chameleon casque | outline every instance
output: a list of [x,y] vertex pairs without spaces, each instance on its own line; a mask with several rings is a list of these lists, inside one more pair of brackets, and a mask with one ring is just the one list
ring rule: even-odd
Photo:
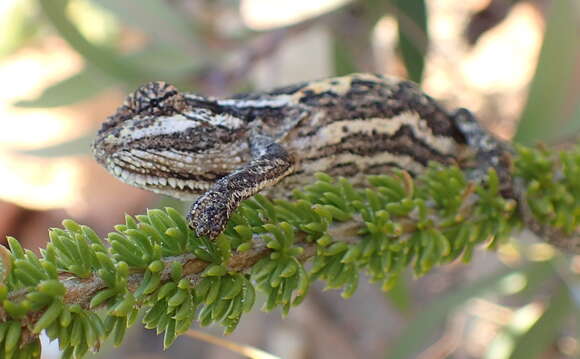
[[126,183],[155,192],[185,200],[196,199],[188,214],[189,224],[198,234],[214,238],[223,230],[229,217],[241,201],[263,190],[286,196],[291,189],[311,181],[314,173],[320,171],[331,175],[349,177],[354,184],[360,184],[366,174],[386,173],[395,166],[414,174],[422,172],[430,160],[471,170],[471,176],[477,178],[490,167],[496,168],[503,183],[509,182],[509,149],[481,128],[470,112],[462,108],[450,113],[411,82],[374,74],[354,74],[347,76],[306,82],[270,91],[238,95],[228,99],[217,99],[179,92],[174,86],[161,82],[148,83],[128,96],[122,106],[104,122],[93,145],[94,157],[111,173]]

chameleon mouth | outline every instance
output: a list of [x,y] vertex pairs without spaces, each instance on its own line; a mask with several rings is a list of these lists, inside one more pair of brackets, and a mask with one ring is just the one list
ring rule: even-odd
[[108,171],[127,184],[135,186],[161,194],[167,195],[181,199],[188,200],[195,199],[199,193],[208,190],[211,184],[197,181],[177,178],[148,175],[132,171],[112,163],[107,166]]

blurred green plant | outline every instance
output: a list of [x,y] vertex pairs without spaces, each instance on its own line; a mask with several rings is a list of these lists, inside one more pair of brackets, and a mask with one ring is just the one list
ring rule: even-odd
[[398,27],[398,48],[404,65],[407,71],[408,78],[418,83],[422,80],[425,59],[428,49],[428,38],[427,25],[428,17],[424,0],[415,0],[411,1],[403,0],[384,1],[380,0],[371,0],[367,1],[355,1],[353,6],[346,9],[343,13],[342,21],[336,21],[333,25],[334,29],[332,43],[333,49],[334,75],[343,75],[363,71],[377,72],[373,63],[372,45],[373,33],[379,20],[386,16],[391,15],[396,19]]
[[546,309],[537,316],[530,312],[534,307],[527,306],[520,309],[514,314],[512,319],[503,329],[499,335],[495,338],[487,352],[486,358],[501,359],[505,358],[516,359],[520,359],[533,358],[538,356],[548,348],[550,344],[554,342],[562,328],[567,324],[569,313],[574,311],[574,304],[571,298],[571,293],[569,288],[558,280],[553,270],[546,268],[546,272],[551,272],[558,285],[554,289],[554,294],[546,305]]
[[425,1],[394,0],[394,4],[398,21],[399,46],[402,58],[408,73],[408,77],[415,82],[420,83],[422,79],[425,62],[425,58],[428,48],[427,13]]
[[580,31],[580,22],[578,18],[578,4],[571,0],[552,1],[549,11],[544,39],[534,77],[530,86],[526,107],[524,108],[514,141],[525,144],[529,144],[539,140],[553,140],[557,137],[570,134],[570,130],[578,129],[580,125],[580,116],[576,113],[580,97],[578,93],[570,95],[570,90],[574,91],[575,86],[572,81],[580,50],[580,43],[577,38]]
[[550,273],[551,278],[555,276],[551,260],[542,262],[533,262],[514,268],[505,268],[479,279],[468,285],[453,290],[430,303],[427,307],[422,309],[393,342],[394,344],[387,354],[388,359],[403,359],[416,357],[421,348],[416,343],[426,343],[436,332],[440,332],[448,316],[474,297],[501,295],[501,281],[511,276],[517,275],[522,276],[526,283],[544,282],[545,278],[532,277],[534,272]]
[[7,56],[11,54],[32,40],[38,35],[40,28],[38,22],[39,14],[34,9],[32,1],[28,0],[13,1],[6,4],[0,14],[0,58]]

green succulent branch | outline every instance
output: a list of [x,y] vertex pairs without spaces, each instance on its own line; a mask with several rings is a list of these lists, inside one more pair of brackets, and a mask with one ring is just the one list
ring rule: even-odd
[[519,208],[520,216],[528,228],[553,245],[571,253],[580,253],[580,230],[578,226],[580,219],[580,166],[578,161],[580,145],[567,151],[561,151],[557,156],[547,149],[542,147],[536,150],[524,147],[518,148],[519,159],[516,163],[515,173],[516,177],[516,184],[520,191]]
[[215,323],[223,325],[226,333],[233,331],[244,313],[252,309],[258,288],[265,296],[264,310],[281,307],[284,314],[304,299],[312,282],[317,279],[324,280],[329,288],[342,288],[342,295],[347,298],[355,292],[361,271],[387,291],[406,268],[411,267],[417,275],[423,275],[435,267],[460,258],[468,262],[476,245],[481,244],[494,248],[517,228],[527,226],[539,233],[549,233],[548,240],[561,247],[578,251],[580,214],[580,151],[579,147],[558,156],[544,149],[519,148],[514,168],[521,198],[517,202],[499,195],[499,180],[493,170],[483,184],[470,183],[458,168],[431,166],[428,171],[414,179],[403,171],[381,176],[369,176],[367,188],[355,188],[346,180],[318,174],[316,183],[294,193],[294,200],[271,200],[259,195],[244,202],[231,219],[225,231],[214,241],[199,238],[189,229],[183,216],[174,209],[149,210],[146,215],[130,216],[103,240],[88,227],[65,219],[62,229],[51,229],[49,242],[39,257],[29,250],[24,250],[14,238],[8,238],[10,250],[0,245],[0,356],[4,358],[38,358],[40,354],[39,334],[43,329],[51,339],[58,339],[65,358],[80,358],[90,350],[96,351],[111,336],[115,345],[120,345],[127,328],[135,323],[141,311],[145,326],[164,334],[164,346],[168,346],[196,320],[203,326]]

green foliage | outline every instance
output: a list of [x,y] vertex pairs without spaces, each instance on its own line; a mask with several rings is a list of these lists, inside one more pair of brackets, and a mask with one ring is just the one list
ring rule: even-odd
[[171,48],[180,50],[179,58],[188,57],[198,51],[195,47],[197,40],[197,35],[194,27],[187,17],[174,6],[164,1],[154,0],[126,0],[121,2],[113,0],[91,0],[94,4],[108,9],[123,23],[138,28],[157,42],[168,44]]
[[32,0],[22,0],[8,3],[5,2],[0,15],[0,58],[11,54],[38,36],[40,28],[38,20],[38,13],[34,9]]
[[392,15],[397,22],[398,30],[398,48],[409,79],[418,83],[421,83],[428,47],[428,31],[427,27],[428,19],[427,8],[424,0],[398,0],[390,2],[379,0],[370,0],[362,2],[356,2],[344,12],[344,20],[338,23],[337,29],[333,32],[332,47],[333,69],[335,75],[345,75],[362,70],[369,71],[375,66],[368,63],[368,58],[373,56],[369,53],[363,56],[364,52],[373,47],[372,42],[373,32],[378,22],[385,16]]
[[512,320],[504,327],[502,332],[489,349],[486,358],[501,359],[505,358],[514,359],[540,358],[542,354],[552,343],[562,329],[568,318],[569,314],[574,312],[574,303],[571,299],[572,294],[567,286],[560,282],[558,286],[554,289],[554,294],[546,305],[546,309],[539,317],[535,318],[532,315],[526,322],[521,314],[528,314],[530,307],[525,307],[519,310]]
[[425,343],[435,334],[441,332],[441,327],[451,313],[474,297],[488,293],[498,296],[500,283],[507,278],[514,275],[523,276],[528,280],[529,284],[534,284],[540,280],[534,280],[533,273],[539,272],[554,275],[552,262],[540,262],[538,263],[528,263],[518,268],[503,268],[496,272],[486,275],[467,285],[453,290],[435,299],[425,308],[420,309],[416,316],[398,336],[393,343],[385,357],[391,359],[404,359],[416,357],[421,348],[417,343]]
[[135,86],[141,82],[143,78],[148,78],[148,70],[144,69],[122,57],[117,53],[108,48],[91,43],[88,39],[84,37],[77,27],[71,22],[67,15],[67,9],[68,1],[64,0],[57,0],[49,2],[41,1],[38,2],[41,7],[44,14],[50,21],[59,34],[79,53],[88,61],[97,68],[107,74],[111,75]]
[[580,24],[577,17],[577,3],[573,0],[561,0],[551,3],[547,20],[547,25],[537,67],[530,87],[526,106],[523,111],[516,135],[514,140],[527,145],[539,140],[548,140],[558,136],[564,136],[570,133],[561,131],[567,126],[567,130],[577,129],[580,124],[580,119],[567,111],[567,99],[571,99],[572,104],[578,102],[578,93],[570,90],[574,85],[574,72],[577,65],[576,60],[580,45],[577,38],[580,30]]
[[559,161],[555,161],[551,152],[544,148],[535,149],[519,146],[518,151],[521,160],[516,163],[516,176],[526,179],[526,194],[529,206],[536,219],[541,223],[558,229],[569,235],[577,231],[580,220],[580,145],[571,150],[559,154]]
[[395,0],[394,4],[398,10],[396,14],[398,22],[399,48],[410,80],[420,83],[422,79],[428,44],[427,17],[427,12],[426,5],[424,0],[415,0],[411,1],[405,0]]
[[107,75],[93,66],[87,66],[84,70],[73,75],[45,89],[41,95],[37,98],[32,100],[25,100],[14,103],[15,106],[27,108],[47,108],[70,105],[77,103],[93,96],[99,93],[103,90],[114,85],[116,81],[112,77]]
[[[391,288],[405,269],[411,267],[417,276],[426,274],[433,268],[460,258],[468,262],[475,246],[484,242],[493,249],[521,224],[513,201],[500,196],[497,175],[491,170],[485,184],[470,183],[458,168],[433,166],[414,180],[405,171],[395,171],[393,175],[369,176],[367,188],[355,188],[345,179],[318,174],[316,183],[294,193],[295,200],[270,200],[260,195],[244,202],[234,214],[223,234],[213,241],[198,237],[189,228],[183,216],[174,209],[149,210],[146,215],[130,216],[102,241],[89,227],[65,219],[63,228],[50,229],[50,241],[39,257],[24,248],[13,238],[8,238],[10,250],[0,246],[0,354],[6,358],[37,358],[40,354],[37,334],[44,329],[51,339],[58,339],[65,358],[80,358],[90,350],[97,350],[106,338],[111,338],[115,345],[121,345],[127,328],[134,324],[142,310],[144,326],[164,334],[164,346],[168,346],[196,320],[203,326],[219,322],[228,334],[235,329],[243,314],[253,308],[257,289],[266,294],[265,311],[280,307],[284,315],[303,300],[313,280],[323,279],[329,288],[341,288],[344,298],[355,293],[361,272],[366,273],[371,281],[380,283],[383,290]],[[550,224],[566,229],[578,226],[577,200],[580,157],[578,150],[556,157],[546,151],[522,148],[516,161],[517,175],[531,187],[540,186],[557,216],[548,220]],[[529,201],[542,203],[536,192],[529,190]],[[574,205],[574,215],[559,219]],[[312,257],[312,266],[304,267],[305,260]]]

